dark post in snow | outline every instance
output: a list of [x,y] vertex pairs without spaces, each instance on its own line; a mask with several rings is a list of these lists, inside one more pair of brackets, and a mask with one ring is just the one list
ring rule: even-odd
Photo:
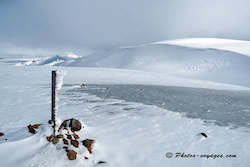
[[53,130],[53,137],[55,137],[55,133],[56,129],[55,130],[56,126],[55,117],[56,112],[55,114],[56,108],[56,71],[52,71],[52,85],[51,100],[51,118]]

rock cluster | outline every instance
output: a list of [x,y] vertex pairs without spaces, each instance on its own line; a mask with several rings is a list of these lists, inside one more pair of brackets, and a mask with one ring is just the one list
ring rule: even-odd
[[[73,118],[72,119],[64,120],[62,124],[60,126],[57,132],[60,133],[54,137],[51,135],[52,136],[47,136],[46,139],[50,142],[52,141],[53,144],[57,144],[60,143],[62,144],[62,148],[67,152],[68,159],[71,160],[75,160],[77,157],[77,152],[71,148],[76,148],[76,150],[81,149],[80,144],[80,138],[78,134],[76,134],[78,130],[79,132],[83,127],[80,121],[77,120]],[[92,148],[95,141],[95,140],[90,139],[86,139],[82,141],[81,141],[83,146],[85,146],[89,152],[90,153],[92,153]],[[87,157],[83,157],[87,160],[89,158]]]

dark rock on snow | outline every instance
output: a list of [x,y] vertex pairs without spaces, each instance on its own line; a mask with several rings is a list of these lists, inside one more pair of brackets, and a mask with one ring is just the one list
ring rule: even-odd
[[207,138],[208,137],[207,134],[203,133],[200,133],[201,135]]
[[28,125],[29,132],[35,134],[36,132],[36,131],[33,127],[32,125]]
[[46,135],[46,139],[49,141],[51,141],[52,137],[52,135],[48,137]]
[[71,143],[73,146],[78,148],[79,146],[79,141],[75,140],[71,140]]
[[59,138],[54,138],[52,141],[53,144],[57,144],[59,142]]
[[68,150],[68,151],[67,155],[70,160],[75,160],[76,158],[77,153],[73,150]]
[[69,145],[69,142],[65,139],[63,139],[63,142],[65,145]]
[[60,125],[59,130],[59,131],[63,128],[65,128],[70,127],[72,132],[74,131],[78,131],[81,130],[82,126],[81,122],[73,118],[72,119],[64,120],[62,124]]
[[92,153],[92,145],[94,144],[95,140],[91,139],[86,139],[82,141],[83,145],[88,149],[89,153]]

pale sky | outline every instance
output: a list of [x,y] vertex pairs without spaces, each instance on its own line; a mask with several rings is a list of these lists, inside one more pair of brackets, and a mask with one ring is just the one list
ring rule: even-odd
[[235,39],[250,40],[250,0],[0,0],[0,44],[7,43],[29,47],[58,48],[64,47],[83,48],[108,48],[118,46],[141,44],[177,38],[198,37],[214,37]]

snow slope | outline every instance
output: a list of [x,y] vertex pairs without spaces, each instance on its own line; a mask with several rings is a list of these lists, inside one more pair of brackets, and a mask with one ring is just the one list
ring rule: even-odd
[[193,48],[169,44],[159,43],[152,43],[154,44],[149,44],[137,46],[117,48],[101,52],[81,58],[70,64],[67,66],[88,67],[117,68],[139,70],[160,73],[177,77],[210,81],[214,82],[218,82],[243,86],[250,86],[250,80],[248,76],[250,69],[250,57],[236,52],[207,48]]
[[224,50],[231,51],[246,55],[250,56],[250,41],[236,40],[230,39],[212,38],[187,38],[185,39],[168,40],[166,41],[156,42],[156,44],[170,44],[183,46],[199,48],[212,48]]
[[140,71],[145,71],[155,73],[154,75],[163,74],[171,78],[175,77],[176,78],[199,80],[249,87],[250,85],[250,80],[248,76],[250,69],[250,41],[245,41],[224,39],[208,38],[187,38],[189,39],[184,39],[165,41],[141,45],[116,48],[102,51],[83,57],[78,56],[72,53],[68,53],[51,57],[44,59],[40,58],[17,62],[16,65],[21,66],[34,65],[57,66],[84,67],[112,68],[129,69]]

